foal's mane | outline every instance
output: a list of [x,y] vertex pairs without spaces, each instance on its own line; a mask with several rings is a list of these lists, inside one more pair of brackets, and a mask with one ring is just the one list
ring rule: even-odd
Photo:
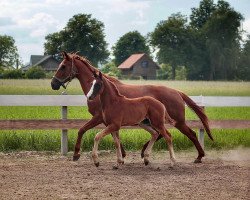
[[[96,66],[95,68],[92,64],[86,57],[80,56],[76,53],[72,53],[70,54],[72,58],[73,59],[77,59],[83,62],[91,72],[96,71],[94,72],[99,72],[101,71],[96,68]],[[109,76],[105,74],[102,75],[108,80],[113,83],[113,82],[116,83],[121,83],[120,81],[115,78]],[[117,88],[116,85],[115,87]]]
[[105,77],[102,78],[105,79],[110,86],[111,84],[111,86],[116,94],[116,95],[122,97],[126,97],[120,93],[117,87],[112,81]]

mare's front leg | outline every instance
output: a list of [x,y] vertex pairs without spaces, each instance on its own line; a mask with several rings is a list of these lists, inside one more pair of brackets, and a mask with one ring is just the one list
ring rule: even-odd
[[102,115],[96,115],[92,117],[93,118],[88,121],[88,122],[84,124],[84,126],[79,129],[78,133],[78,137],[76,142],[75,147],[73,158],[73,161],[77,161],[80,157],[80,152],[79,154],[81,143],[82,137],[85,132],[94,127],[102,123],[103,121]]
[[95,166],[97,167],[99,166],[98,155],[97,153],[100,140],[107,135],[113,132],[114,132],[118,131],[120,127],[114,124],[109,124],[111,125],[108,125],[105,129],[98,133],[97,134],[94,139],[94,146],[92,152],[92,156]]
[[[151,138],[150,141],[148,141],[147,145],[144,145],[143,157],[141,158],[144,158],[144,164],[147,165],[149,164],[149,156],[151,153],[153,145],[157,139],[159,135],[152,127],[144,124],[140,124],[141,127],[146,130],[151,134]],[[142,154],[141,155],[142,157]]]

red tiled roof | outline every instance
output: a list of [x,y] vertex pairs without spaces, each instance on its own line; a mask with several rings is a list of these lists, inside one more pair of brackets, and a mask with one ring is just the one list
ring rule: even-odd
[[139,54],[132,54],[132,55],[117,67],[120,69],[128,69],[132,67],[137,61],[145,55],[146,54],[143,53]]

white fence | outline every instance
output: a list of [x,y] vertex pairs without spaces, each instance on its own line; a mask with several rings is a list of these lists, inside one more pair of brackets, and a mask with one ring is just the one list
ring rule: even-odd
[[[60,120],[0,120],[0,130],[3,129],[51,129],[58,128],[62,129],[61,146],[61,152],[64,156],[68,151],[68,143],[67,128],[78,128],[82,126],[87,120],[81,119],[71,120],[67,120],[67,106],[87,106],[87,98],[83,95],[0,95],[0,106],[62,106],[62,119]],[[198,105],[206,107],[250,107],[250,97],[236,97],[214,96],[190,96]],[[250,120],[215,120],[210,122],[211,128],[250,128]],[[199,128],[199,140],[204,149],[204,131],[202,125],[199,121],[188,121],[190,126],[193,128]],[[103,128],[103,126],[99,126],[99,128]],[[125,128],[131,128],[130,126]]]
[[[87,104],[87,100],[85,95],[0,95],[0,106],[86,106]],[[190,96],[191,99],[195,101],[198,105],[208,107],[238,107],[240,106],[245,107],[249,107],[250,105],[250,97],[242,97],[222,96]]]

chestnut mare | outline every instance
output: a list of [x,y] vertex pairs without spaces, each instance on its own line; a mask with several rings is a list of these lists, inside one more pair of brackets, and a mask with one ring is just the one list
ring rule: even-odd
[[[163,103],[171,118],[176,122],[175,127],[192,141],[198,152],[198,156],[194,162],[196,163],[200,163],[205,154],[197,138],[196,133],[192,129],[188,127],[185,121],[185,103],[198,115],[210,139],[213,140],[208,123],[208,118],[202,109],[184,93],[164,86],[148,85],[131,85],[123,83],[114,78],[104,75],[108,79],[115,84],[121,94],[129,98],[133,98],[146,96],[150,96],[158,100]],[[66,87],[64,84],[71,81],[75,76],[80,82],[80,84],[85,95],[90,90],[91,84],[94,78],[92,71],[98,72],[98,69],[94,68],[88,60],[75,54],[69,54],[62,52],[64,59],[60,64],[51,82],[52,89],[57,90],[62,86]],[[87,102],[89,111],[93,116],[91,120],[86,123],[83,127],[79,129],[78,134],[77,142],[76,142],[73,160],[78,160],[81,154],[79,154],[82,136],[88,130],[104,122],[101,107],[101,103],[99,98],[96,98],[92,101]],[[143,123],[139,123],[140,126],[152,134],[156,134],[154,129],[145,121]],[[144,145],[141,155],[144,156],[144,152],[149,142]],[[125,153],[121,145],[122,154],[124,158]],[[161,138],[160,134],[157,140]]]
[[[93,74],[95,78],[89,91],[87,95],[88,100],[94,100],[98,94],[99,96],[100,94],[101,108],[103,115],[104,123],[106,127],[103,131],[99,132],[95,137],[94,141],[94,145],[92,153],[94,163],[98,168],[99,164],[97,151],[99,142],[102,138],[111,133],[118,132],[121,126],[132,126],[137,125],[145,119],[149,119],[151,127],[158,133],[152,135],[151,139],[144,153],[144,162],[146,166],[149,162],[148,158],[154,143],[157,139],[160,133],[165,139],[168,145],[170,155],[171,165],[173,167],[175,160],[171,134],[166,130],[164,126],[165,122],[168,122],[174,125],[174,121],[170,117],[167,112],[164,105],[159,101],[153,98],[148,96],[135,98],[128,98],[120,94],[116,86],[110,81],[104,77],[100,71],[98,76],[94,70]],[[113,134],[114,139],[117,152],[117,167],[124,162],[122,157],[119,138],[118,138]]]

